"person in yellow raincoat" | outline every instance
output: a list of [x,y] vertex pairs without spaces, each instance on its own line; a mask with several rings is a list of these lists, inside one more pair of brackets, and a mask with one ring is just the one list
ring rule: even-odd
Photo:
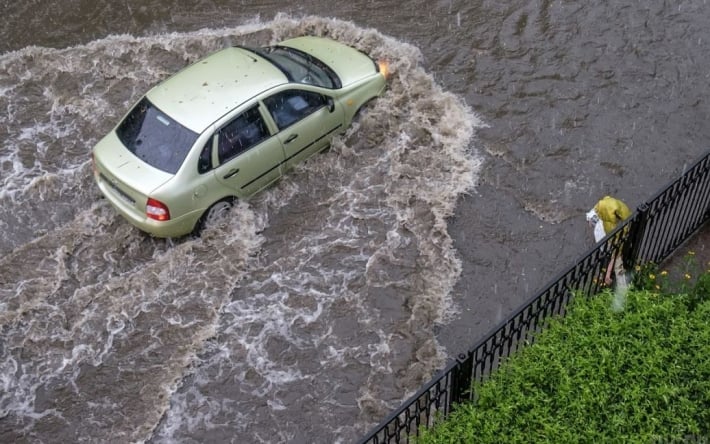
[[593,207],[603,225],[605,234],[609,234],[617,225],[620,222],[631,216],[631,212],[627,205],[622,201],[609,196],[605,196]]
[[[604,196],[586,215],[587,220],[595,229],[595,240],[598,242],[606,235],[613,231],[619,223],[631,216],[631,211],[625,203],[618,199],[608,196]],[[624,275],[623,262],[620,257],[613,255],[605,276],[605,285],[611,285],[611,272],[613,268],[618,279]]]

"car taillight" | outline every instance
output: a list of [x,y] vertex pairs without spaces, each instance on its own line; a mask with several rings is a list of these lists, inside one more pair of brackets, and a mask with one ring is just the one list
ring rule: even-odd
[[146,214],[149,218],[160,221],[165,221],[170,220],[170,215],[169,210],[167,206],[161,202],[157,200],[149,197],[146,206]]

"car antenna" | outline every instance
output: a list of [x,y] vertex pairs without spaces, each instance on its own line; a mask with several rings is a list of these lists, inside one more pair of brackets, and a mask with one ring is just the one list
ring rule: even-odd
[[236,48],[242,49],[247,51],[243,51],[247,57],[249,57],[254,63],[258,62],[257,58],[253,56],[252,52],[256,52],[253,49],[248,47],[239,45],[235,45]]

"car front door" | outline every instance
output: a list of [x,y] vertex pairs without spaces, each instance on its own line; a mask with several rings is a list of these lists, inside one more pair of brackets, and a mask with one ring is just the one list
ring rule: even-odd
[[277,135],[283,145],[287,168],[291,167],[326,147],[334,134],[343,130],[343,114],[342,106],[336,101],[324,95],[315,92],[297,89],[290,89],[278,93],[266,98],[264,102],[279,131]]
[[246,197],[269,185],[280,177],[283,171],[284,155],[283,148],[279,139],[270,135],[266,124],[259,110],[259,105],[255,106],[242,113],[221,128],[215,135],[213,141],[213,161],[217,166],[214,171],[217,179],[225,185],[234,190],[237,196]]

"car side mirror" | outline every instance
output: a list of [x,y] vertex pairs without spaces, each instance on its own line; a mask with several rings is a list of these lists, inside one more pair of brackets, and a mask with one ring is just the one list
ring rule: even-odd
[[331,113],[335,110],[335,105],[334,100],[332,97],[328,97],[326,101],[328,108]]

